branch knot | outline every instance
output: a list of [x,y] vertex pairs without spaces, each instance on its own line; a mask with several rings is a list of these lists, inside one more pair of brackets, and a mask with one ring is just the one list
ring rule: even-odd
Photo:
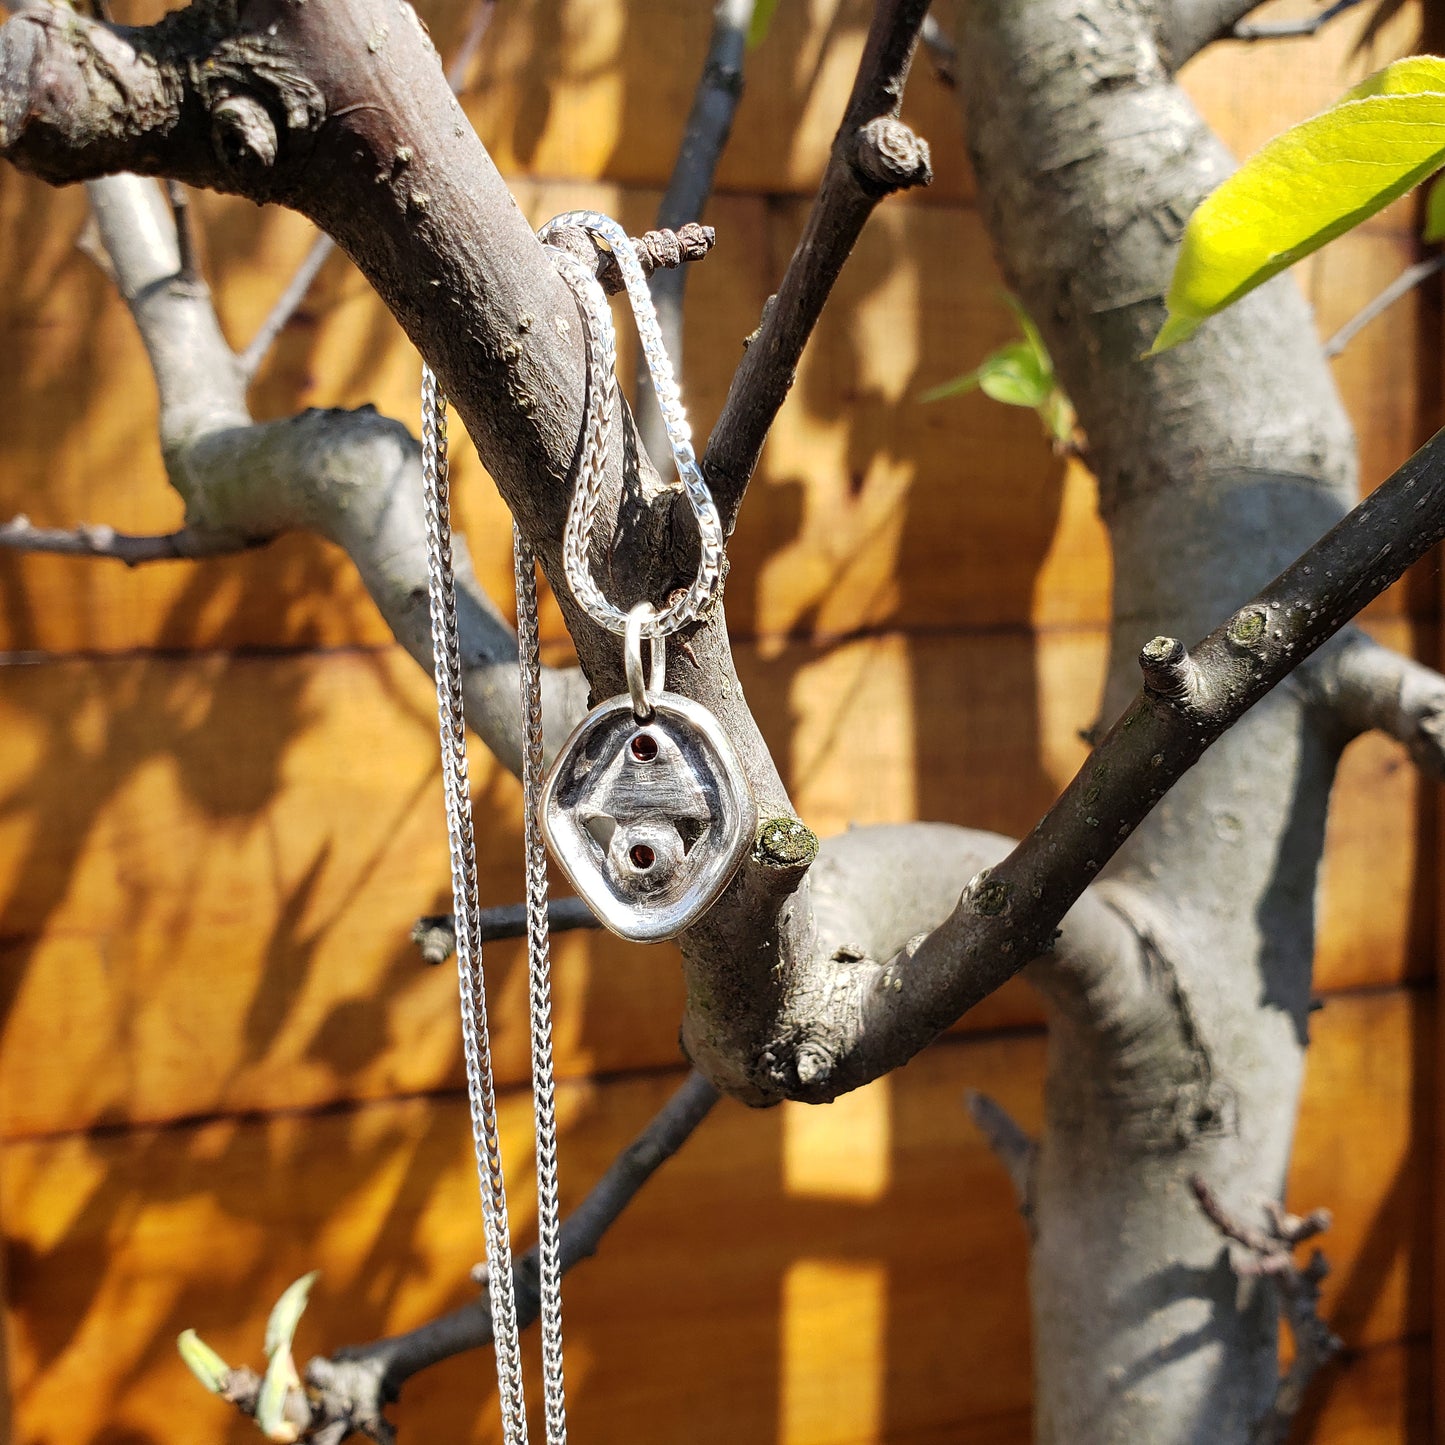
[[858,130],[856,142],[855,168],[866,183],[888,192],[929,184],[932,179],[930,146],[902,121],[890,116],[882,116],[869,121]]

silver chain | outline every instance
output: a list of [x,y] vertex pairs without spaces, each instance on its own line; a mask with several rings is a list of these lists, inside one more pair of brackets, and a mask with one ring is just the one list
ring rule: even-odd
[[469,788],[451,531],[446,426],[446,399],[430,369],[422,366],[422,465],[425,501],[430,609],[451,872],[464,1054],[474,1145],[481,1192],[495,1356],[505,1445],[527,1445],[527,1429],[508,1215],[497,1122],[495,1093],[482,967],[477,870]]
[[524,737],[523,758],[524,837],[537,1196],[540,1319],[546,1435],[547,1445],[565,1445],[566,1425],[561,1306],[560,1224],[547,901],[547,853],[540,827],[540,807],[544,766],[538,614],[534,556],[521,533],[514,525],[514,560],[518,622],[517,629]]
[[[687,418],[641,265],[625,229],[601,212],[573,211],[552,218],[537,234],[546,245],[561,230],[580,227],[604,241],[616,260],[626,288],[680,479],[699,528],[700,551],[697,575],[685,593],[654,615],[644,626],[645,637],[664,637],[711,611],[723,580],[724,541],[720,519],[695,454]],[[591,537],[606,470],[607,449],[615,394],[616,347],[609,303],[593,272],[565,250],[548,244],[559,270],[576,297],[586,331],[588,382],[584,429],[584,452],[564,534],[563,559],[567,581],[578,602],[595,622],[620,636],[625,632],[628,614],[609,601],[592,578],[590,564]]]
[[[451,866],[465,1063],[484,1222],[496,1361],[505,1445],[527,1445],[527,1428],[510,1239],[482,970],[477,870],[468,780],[462,680],[450,519],[445,397],[429,367],[422,366],[422,465],[425,492],[432,633]],[[544,762],[535,560],[520,532],[513,528],[523,739],[524,836],[533,1086],[535,1110],[540,1314],[547,1445],[566,1445],[561,1301],[560,1229],[545,845],[538,821]],[[722,526],[692,446],[691,433],[643,273],[625,229],[601,213],[582,211],[557,216],[537,233],[544,242],[566,227],[583,227],[609,245],[624,278],[678,472],[700,530],[699,572],[686,592],[661,612],[635,613],[631,626],[656,640],[707,614],[717,599],[723,576]],[[564,249],[548,246],[559,270],[576,297],[586,336],[587,372],[583,454],[564,535],[564,567],[573,595],[593,620],[619,636],[627,631],[630,615],[611,604],[591,577],[590,546],[604,481],[616,389],[616,343],[609,304],[594,273]]]

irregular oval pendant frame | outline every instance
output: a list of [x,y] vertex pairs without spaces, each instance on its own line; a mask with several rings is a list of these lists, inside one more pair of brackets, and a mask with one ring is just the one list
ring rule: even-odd
[[654,716],[639,722],[627,695],[610,698],[591,711],[570,734],[545,778],[540,807],[541,827],[550,851],[580,896],[610,931],[636,942],[662,941],[680,934],[706,911],[731,881],[752,842],[757,827],[757,809],[734,749],[719,723],[706,708],[680,695],[664,692],[647,695]]

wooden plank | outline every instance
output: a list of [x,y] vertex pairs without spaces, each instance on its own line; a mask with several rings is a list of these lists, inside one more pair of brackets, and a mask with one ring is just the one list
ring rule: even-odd
[[[1101,625],[1108,621],[1110,560],[1089,477],[1052,456],[1033,415],[974,394],[924,405],[922,391],[968,369],[1015,332],[978,218],[970,208],[889,207],[879,213],[846,271],[771,439],[734,543],[728,606],[734,634],[832,638],[867,629]],[[26,393],[0,422],[0,513],[24,511],[45,526],[97,520],[134,532],[173,528],[183,511],[161,472],[148,374],[129,320],[91,268],[54,264],[44,250],[37,260],[50,289],[21,284],[2,334]],[[244,557],[130,570],[90,560],[0,555],[0,649],[51,652],[382,644],[388,636],[345,557],[316,539],[292,538]],[[358,275],[339,259],[327,271],[264,374],[255,399],[258,415],[370,402],[416,426],[415,354]],[[702,434],[721,408],[734,362],[803,220],[804,206],[727,196],[715,208],[723,243],[692,278],[687,354],[689,404]],[[1401,306],[1364,334],[1339,363],[1363,441],[1365,478],[1376,483],[1412,449],[1419,421],[1412,310]],[[215,262],[219,307],[232,336],[251,334],[310,235],[295,217],[241,207],[231,198],[202,205],[227,240]],[[1315,265],[1318,300],[1331,328],[1403,265],[1407,241],[1372,231],[1343,240]],[[506,606],[512,592],[507,515],[469,448],[455,448],[461,514],[484,585]],[[517,196],[534,220],[583,203],[613,211],[635,229],[649,224],[656,193],[575,184],[519,182]],[[22,245],[24,209],[13,204],[19,181],[0,176],[0,238]],[[1377,613],[1433,615],[1435,602],[1396,591]],[[545,634],[565,636],[549,604]]]
[[1348,1355],[1322,1376],[1298,1417],[1298,1438],[1314,1445],[1430,1445],[1439,1438],[1433,1431],[1428,1404],[1428,1345],[1420,1338]]
[[[1038,1121],[1044,1051],[1037,1037],[941,1045],[887,1080],[824,1111],[791,1107],[759,1114],[725,1104],[636,1202],[593,1261],[574,1274],[567,1297],[571,1402],[579,1438],[648,1440],[777,1438],[788,1445],[950,1438],[1017,1439],[1029,1394],[1024,1230],[1001,1170],[961,1113],[965,1086],[993,1092],[1029,1127]],[[220,1430],[225,1414],[191,1383],[172,1351],[176,1331],[194,1324],[230,1359],[256,1359],[267,1306],[288,1279],[313,1266],[325,1271],[299,1342],[308,1352],[410,1325],[465,1298],[464,1273],[481,1247],[464,1105],[451,1095],[337,1111],[11,1142],[0,1160],[0,1201],[12,1238],[12,1320],[20,1438],[88,1440]],[[1335,1208],[1329,1302],[1354,1347],[1383,1344],[1424,1327],[1406,1281],[1420,1266],[1428,1216],[1419,1192],[1426,1165],[1410,1134],[1412,1047],[1425,1020],[1418,1000],[1397,992],[1333,1002],[1318,1021],[1290,1201]],[[674,1079],[655,1077],[562,1089],[564,1192],[572,1200],[659,1104]],[[487,1439],[485,1361],[462,1360],[417,1383],[398,1411],[404,1439]],[[530,1210],[525,1099],[512,1094],[503,1101],[515,1220],[525,1238]],[[1395,1401],[1376,1375],[1369,1389]]]
[[[405,935],[416,915],[447,905],[431,692],[423,675],[397,650],[303,658],[99,659],[0,669],[0,947],[8,999],[0,1056],[0,1129],[13,1136],[113,1122],[308,1105],[451,1086],[459,1076],[451,969],[424,969]],[[804,817],[824,836],[855,825],[925,816],[1017,835],[1033,825],[1082,759],[1105,644],[1097,634],[879,637],[836,646],[740,650],[743,678]],[[1333,810],[1317,983],[1325,991],[1429,974],[1435,895],[1416,875],[1424,864],[1412,818],[1421,786],[1395,746],[1371,739],[1347,753]],[[558,1054],[564,1075],[675,1063],[681,980],[672,948],[633,949],[605,935],[569,936],[557,941]],[[521,896],[518,786],[477,754],[475,773],[485,900],[510,903]],[[528,1070],[521,949],[500,944],[490,952],[501,1076],[520,1081]],[[1039,1003],[1017,982],[970,1013],[965,1029],[1038,1023]]]

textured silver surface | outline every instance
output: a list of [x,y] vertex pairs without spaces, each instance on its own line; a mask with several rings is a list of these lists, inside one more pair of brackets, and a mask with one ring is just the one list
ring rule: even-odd
[[550,977],[546,850],[539,823],[543,770],[543,733],[535,560],[519,529],[514,526],[514,564],[517,600],[519,665],[524,739],[523,756],[524,837],[532,1072],[534,1098],[540,1314],[546,1443],[564,1445],[567,1435],[563,1357],[559,1192]]
[[[663,637],[709,613],[720,592],[723,576],[724,541],[720,519],[696,457],[690,430],[645,277],[629,236],[615,220],[596,212],[574,210],[551,219],[537,234],[544,243],[563,228],[583,228],[604,241],[615,257],[624,281],[679,476],[701,535],[698,571],[688,590],[652,618],[645,626],[645,636]],[[587,335],[588,374],[583,456],[563,538],[564,568],[574,596],[596,623],[621,636],[628,615],[606,598],[592,578],[589,551],[604,476],[615,392],[616,349],[610,305],[594,274],[567,251],[551,246],[553,260],[576,297]]]
[[751,843],[756,827],[756,807],[728,739],[711,713],[689,699],[665,692],[649,696],[653,717],[639,722],[626,695],[611,699],[590,712],[565,743],[547,779],[542,796],[541,824],[555,859],[604,925],[624,938],[642,942],[672,938],[701,916],[731,880]]

